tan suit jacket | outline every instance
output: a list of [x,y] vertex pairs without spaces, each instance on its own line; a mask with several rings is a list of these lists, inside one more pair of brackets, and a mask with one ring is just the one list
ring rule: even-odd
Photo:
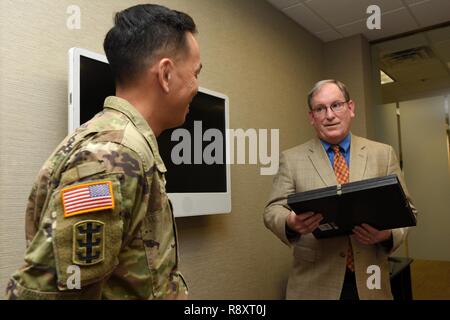
[[[319,139],[315,138],[303,144],[283,152],[280,158],[279,170],[273,181],[272,191],[264,213],[264,221],[266,226],[280,239],[286,244],[293,247],[293,266],[288,281],[286,292],[286,299],[339,299],[343,283],[346,267],[346,253],[348,246],[348,237],[344,236],[318,240],[311,234],[301,236],[294,239],[288,239],[286,235],[286,220],[290,210],[287,205],[287,196],[290,194],[330,186],[337,185],[336,178],[328,157]],[[389,275],[388,255],[400,245],[406,237],[407,228],[393,229],[393,247],[388,249],[380,244],[374,245],[363,245],[350,236],[354,254],[355,273],[359,299],[392,299]],[[393,174],[397,174],[407,195],[408,194],[395,152],[391,146],[372,141],[352,135],[350,150],[350,182]],[[367,273],[367,268],[371,265],[378,265],[381,270],[381,289],[368,289],[367,280],[373,273]]]

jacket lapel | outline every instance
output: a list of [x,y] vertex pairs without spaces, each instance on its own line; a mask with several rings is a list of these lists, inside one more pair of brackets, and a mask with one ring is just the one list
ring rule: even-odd
[[367,161],[367,149],[363,139],[352,134],[351,138],[350,157],[350,179],[349,177],[350,182],[362,180],[364,175]]
[[315,137],[311,142],[308,155],[315,169],[327,187],[328,186],[333,186],[337,184],[336,177],[332,168],[328,157],[319,139]]

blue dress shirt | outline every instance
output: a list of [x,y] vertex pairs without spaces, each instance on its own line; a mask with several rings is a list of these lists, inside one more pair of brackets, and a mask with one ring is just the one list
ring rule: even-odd
[[[350,132],[339,144],[339,148],[341,153],[344,157],[346,161],[348,167],[351,167],[349,166],[350,156],[350,149],[351,137]],[[333,168],[334,160],[334,152],[332,148],[332,145],[322,140],[320,140],[329,158],[331,165],[332,169]]]

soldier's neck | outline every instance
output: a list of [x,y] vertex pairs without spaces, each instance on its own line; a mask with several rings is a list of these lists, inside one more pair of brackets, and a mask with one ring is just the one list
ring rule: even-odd
[[145,87],[142,87],[140,83],[136,83],[132,86],[126,87],[116,87],[116,96],[126,100],[139,112],[149,125],[153,132],[157,138],[165,128],[161,128],[161,122],[159,118],[160,114],[157,109],[158,107],[158,97],[152,91],[148,90],[148,82]]

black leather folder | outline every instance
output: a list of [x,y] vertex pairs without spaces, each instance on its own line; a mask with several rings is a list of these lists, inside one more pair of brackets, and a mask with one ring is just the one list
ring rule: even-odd
[[289,195],[287,202],[291,209],[298,214],[309,211],[321,213],[324,217],[320,225],[313,233],[316,238],[325,238],[343,235],[352,233],[353,227],[365,223],[379,230],[392,229],[416,225],[416,219],[396,174],[388,176],[373,178],[330,187],[327,187]]

